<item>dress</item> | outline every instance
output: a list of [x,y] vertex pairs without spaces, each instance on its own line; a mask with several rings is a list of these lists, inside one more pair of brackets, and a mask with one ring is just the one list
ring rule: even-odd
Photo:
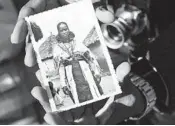
[[59,41],[55,44],[53,46],[53,58],[56,60],[53,60],[57,63],[57,67],[60,75],[60,80],[62,87],[67,86],[71,93],[72,93],[73,97],[75,103],[80,103],[97,98],[103,93],[101,87],[99,86],[101,77],[100,76],[100,68],[97,61],[96,61],[94,57],[90,52],[88,48],[82,44],[80,44],[76,45],[74,40],[69,41],[71,42],[63,43]]

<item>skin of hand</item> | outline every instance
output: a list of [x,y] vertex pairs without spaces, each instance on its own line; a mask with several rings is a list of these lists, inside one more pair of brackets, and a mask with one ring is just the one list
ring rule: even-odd
[[[94,115],[92,109],[90,108],[88,108],[88,110],[83,107],[74,109],[74,116],[79,118],[74,118],[74,120],[71,119],[73,118],[72,116],[71,111],[67,111],[66,114],[52,113],[51,110],[49,103],[48,97],[45,88],[44,90],[44,86],[42,87],[37,86],[36,88],[35,86],[31,92],[32,96],[38,100],[46,112],[46,114],[44,117],[45,121],[49,124],[57,124],[61,125],[66,124],[72,124],[72,123],[69,122],[74,122],[73,124],[89,124],[89,123],[96,124],[98,123],[103,124],[109,119],[111,114],[112,114],[113,108],[114,103],[120,103],[127,106],[131,106],[134,104],[135,98],[133,95],[130,95],[123,97],[115,99],[115,97],[110,97],[102,108]],[[128,73],[130,69],[130,67],[128,63],[126,62],[121,63],[116,70],[118,73],[116,74],[121,74],[119,80],[123,80],[123,79]],[[36,76],[39,81],[40,81],[41,85],[43,85],[43,83],[40,71],[39,70],[36,72]],[[83,116],[82,115],[81,117],[82,113],[84,113]],[[122,70],[125,68],[125,71]],[[121,72],[121,73],[119,72],[120,70]],[[67,116],[62,116],[65,115]],[[97,119],[98,117],[98,121]],[[129,69],[126,69],[127,68]],[[84,111],[86,112],[83,112]],[[65,121],[66,120],[68,121]]]
[[[25,65],[29,67],[31,67],[35,65],[36,64],[36,60],[34,52],[32,45],[29,41],[28,31],[26,21],[23,19],[26,17],[32,15],[48,10],[61,6],[59,4],[65,5],[63,4],[67,4],[69,3],[65,0],[60,0],[58,3],[58,0],[29,0],[21,9],[18,17],[17,22],[11,35],[11,41],[13,44],[17,44],[18,48],[18,50],[20,50],[26,41],[26,45],[25,49],[26,53],[24,60]],[[93,4],[94,2],[98,2],[101,0],[92,0]]]
[[[112,97],[107,101],[103,108],[99,110],[96,115],[94,115],[92,109],[89,107],[82,107],[74,109],[73,110],[61,113],[52,113],[51,110],[49,103],[48,97],[44,86],[43,85],[42,78],[39,70],[38,72],[37,70],[36,75],[37,77],[40,82],[42,87],[34,87],[31,93],[33,97],[37,99],[43,107],[46,112],[45,116],[44,117],[45,121],[49,124],[57,124],[61,125],[66,124],[77,124],[95,124],[99,123],[104,125],[105,121],[99,121],[104,119],[107,120],[110,116],[111,109],[112,111],[111,106],[115,99]],[[29,67],[33,67],[36,63],[36,60],[33,48],[31,43],[28,38],[29,38],[28,34],[27,25],[24,19],[25,17],[45,11],[59,6],[57,0],[30,0],[27,4],[23,6],[19,14],[18,19],[12,34],[11,35],[11,42],[16,45],[19,46],[24,45],[20,43],[25,43],[26,41],[26,45],[25,49],[26,53],[24,60],[25,65]],[[122,76],[120,76],[120,80],[123,80],[124,76],[128,74],[129,70],[126,70],[125,75],[122,71]],[[59,2],[65,4],[65,0],[62,0]],[[126,62],[120,69],[122,69],[126,64],[128,65]],[[99,0],[95,0],[96,3]],[[83,116],[79,117],[81,116],[83,112]],[[124,104],[123,102],[120,103]],[[120,74],[120,72],[117,73]],[[105,116],[108,115],[107,117]],[[98,118],[99,120],[96,119]]]

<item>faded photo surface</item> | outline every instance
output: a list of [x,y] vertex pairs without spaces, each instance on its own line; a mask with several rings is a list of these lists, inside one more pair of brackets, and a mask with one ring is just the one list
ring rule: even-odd
[[94,102],[117,94],[121,93],[121,90],[116,79],[115,72],[108,52],[103,39],[93,8],[91,0],[83,0],[78,2],[58,8],[45,12],[26,18],[28,24],[29,32],[36,55],[41,72],[48,94],[51,107],[53,111],[64,111]]

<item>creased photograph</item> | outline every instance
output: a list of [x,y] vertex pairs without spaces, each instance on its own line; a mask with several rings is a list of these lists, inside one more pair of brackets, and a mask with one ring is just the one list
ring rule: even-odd
[[53,111],[61,112],[92,103],[121,93],[120,87],[118,83],[109,53],[104,41],[98,22],[95,15],[91,0],[81,0],[81,1],[38,14],[25,18],[27,22],[30,36],[37,58],[38,63],[46,89],[48,93],[50,104]]

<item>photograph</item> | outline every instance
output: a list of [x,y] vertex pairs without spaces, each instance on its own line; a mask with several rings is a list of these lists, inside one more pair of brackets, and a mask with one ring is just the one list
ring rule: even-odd
[[[29,35],[31,40],[37,57],[38,65],[40,69],[48,95],[52,111],[56,111],[60,112],[68,110],[95,102],[121,93],[121,89],[119,85],[111,59],[107,48],[104,41],[91,1],[87,0],[83,0],[78,2],[51,10],[41,13],[25,18],[27,22],[29,31]],[[76,15],[76,17],[72,15]]]
[[72,0],[0,0],[0,102],[0,125],[102,125],[175,125],[175,57],[172,55],[175,54],[175,0]]

